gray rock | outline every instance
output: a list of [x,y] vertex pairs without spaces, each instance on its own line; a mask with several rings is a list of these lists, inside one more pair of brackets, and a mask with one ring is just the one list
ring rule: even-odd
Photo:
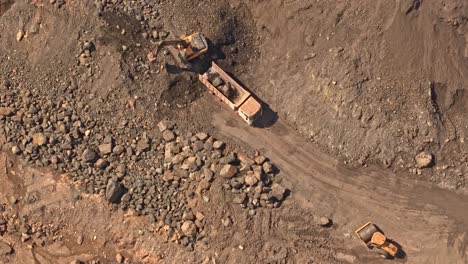
[[86,162],[94,162],[96,160],[97,156],[96,152],[91,149],[87,148],[87,150],[86,148],[82,154],[81,158]]
[[212,83],[214,87],[218,87],[224,84],[224,81],[219,77],[215,77],[212,82]]
[[108,143],[104,144],[100,144],[98,148],[101,155],[107,155],[111,153],[112,151],[112,143]]
[[201,141],[197,141],[199,140],[195,141],[192,145],[192,147],[194,152],[198,152],[204,149],[204,143]]
[[237,173],[238,172],[238,168],[232,165],[226,164],[228,165],[224,165],[220,171],[220,175],[225,178],[230,178],[234,177]]
[[230,154],[221,159],[220,162],[222,164],[231,164],[236,161],[236,158],[234,153],[230,153]]
[[431,166],[433,161],[433,156],[431,153],[424,151],[422,152],[421,152],[417,155],[415,157],[416,164],[418,168],[426,168]]
[[213,170],[212,172],[210,169],[206,168],[203,170],[204,177],[204,181],[205,180],[209,182],[211,182],[213,180],[214,176]]
[[123,146],[119,145],[118,145],[114,147],[113,152],[114,154],[118,155],[122,154],[125,150],[125,148]]
[[118,203],[121,201],[121,197],[124,195],[125,191],[125,190],[121,183],[113,180],[109,180],[108,185],[107,183],[106,191],[105,195],[107,200],[112,203]]
[[145,138],[143,138],[139,140],[137,144],[137,151],[139,152],[143,152],[149,150],[150,146],[150,142],[149,139]]

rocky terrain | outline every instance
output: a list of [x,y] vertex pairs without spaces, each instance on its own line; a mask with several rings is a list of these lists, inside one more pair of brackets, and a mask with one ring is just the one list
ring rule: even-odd
[[[446,1],[365,1],[358,4],[350,0],[332,4],[327,1],[263,1],[247,4],[254,18],[261,43],[275,43],[262,45],[262,57],[255,67],[256,71],[246,83],[255,88],[258,95],[283,117],[296,127],[302,135],[326,151],[338,156],[346,164],[359,167],[374,164],[402,173],[410,172],[418,178],[433,181],[442,187],[465,192],[468,172],[468,156],[466,144],[467,126],[467,99],[468,43],[467,2],[462,0]],[[415,156],[424,151],[433,157],[431,165],[423,168],[416,163]],[[276,13],[264,12],[268,8],[282,10]]]
[[[425,242],[444,243],[457,250],[442,249],[439,255],[456,263],[465,256],[463,236],[466,218],[458,212],[465,202],[437,189],[432,190],[453,203],[445,208],[424,191],[428,181],[463,194],[468,173],[466,92],[468,63],[467,24],[468,5],[462,1],[337,1],[221,1],[33,0],[0,0],[0,176],[5,183],[0,189],[0,262],[5,263],[371,263],[380,261],[350,237],[360,223],[372,219],[386,225],[410,255],[399,255],[395,262],[427,263],[427,259],[435,260]],[[255,128],[248,127],[207,93],[196,74],[204,71],[213,60],[257,95],[264,104],[264,117]],[[164,50],[153,64],[147,60],[147,54],[158,42],[193,32],[204,32],[211,48],[197,63],[193,71],[182,71]],[[369,197],[384,193],[393,203],[383,207]],[[403,220],[395,224],[389,211],[397,212]],[[338,161],[322,155],[318,150],[333,155]],[[414,227],[416,214],[422,221]],[[379,171],[378,175],[371,174],[367,169]],[[416,246],[410,238],[419,239]],[[421,186],[412,183],[421,180]]]

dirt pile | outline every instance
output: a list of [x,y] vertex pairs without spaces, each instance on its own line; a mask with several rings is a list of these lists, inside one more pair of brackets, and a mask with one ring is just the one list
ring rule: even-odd
[[[467,135],[467,75],[468,25],[467,21],[468,7],[466,1],[372,1],[364,2],[346,1],[332,4],[328,1],[261,1],[247,4],[252,12],[262,45],[261,58],[255,66],[257,70],[246,83],[286,119],[297,127],[302,134],[329,152],[341,157],[343,162],[358,166],[373,162],[398,171],[409,171],[436,182],[444,187],[465,190],[468,172],[466,139]],[[432,169],[418,169],[414,157],[424,150],[435,156]],[[273,13],[263,11],[267,9],[279,10]]]

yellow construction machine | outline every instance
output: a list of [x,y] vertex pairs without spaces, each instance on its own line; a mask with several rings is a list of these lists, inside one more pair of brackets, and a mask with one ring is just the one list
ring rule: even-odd
[[208,50],[208,44],[206,39],[202,33],[197,32],[187,36],[180,36],[180,38],[175,40],[166,40],[159,42],[157,46],[147,55],[149,62],[156,60],[158,54],[163,47],[167,47],[172,56],[173,56],[179,65],[180,66],[187,66],[187,63],[192,60],[207,52]]
[[370,249],[376,249],[379,255],[380,255],[384,258],[394,258],[398,252],[398,248],[392,241],[388,239],[380,229],[375,225],[369,222],[364,225],[355,231],[355,233],[359,239],[363,242],[366,247]]

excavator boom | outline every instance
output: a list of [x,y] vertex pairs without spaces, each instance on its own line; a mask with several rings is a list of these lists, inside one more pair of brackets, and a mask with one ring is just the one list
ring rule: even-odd
[[188,36],[181,36],[180,39],[174,40],[165,40],[160,42],[148,55],[148,59],[150,62],[155,61],[159,52],[163,47],[168,46],[170,52],[175,58],[179,63],[184,64],[189,61],[196,58],[201,55],[207,52],[208,48],[208,44],[205,37],[202,33],[198,32]]
[[179,46],[177,45],[187,46],[187,43],[183,40],[166,40],[159,42],[157,46],[148,54],[148,59],[150,62],[155,61],[162,47],[169,46]]

